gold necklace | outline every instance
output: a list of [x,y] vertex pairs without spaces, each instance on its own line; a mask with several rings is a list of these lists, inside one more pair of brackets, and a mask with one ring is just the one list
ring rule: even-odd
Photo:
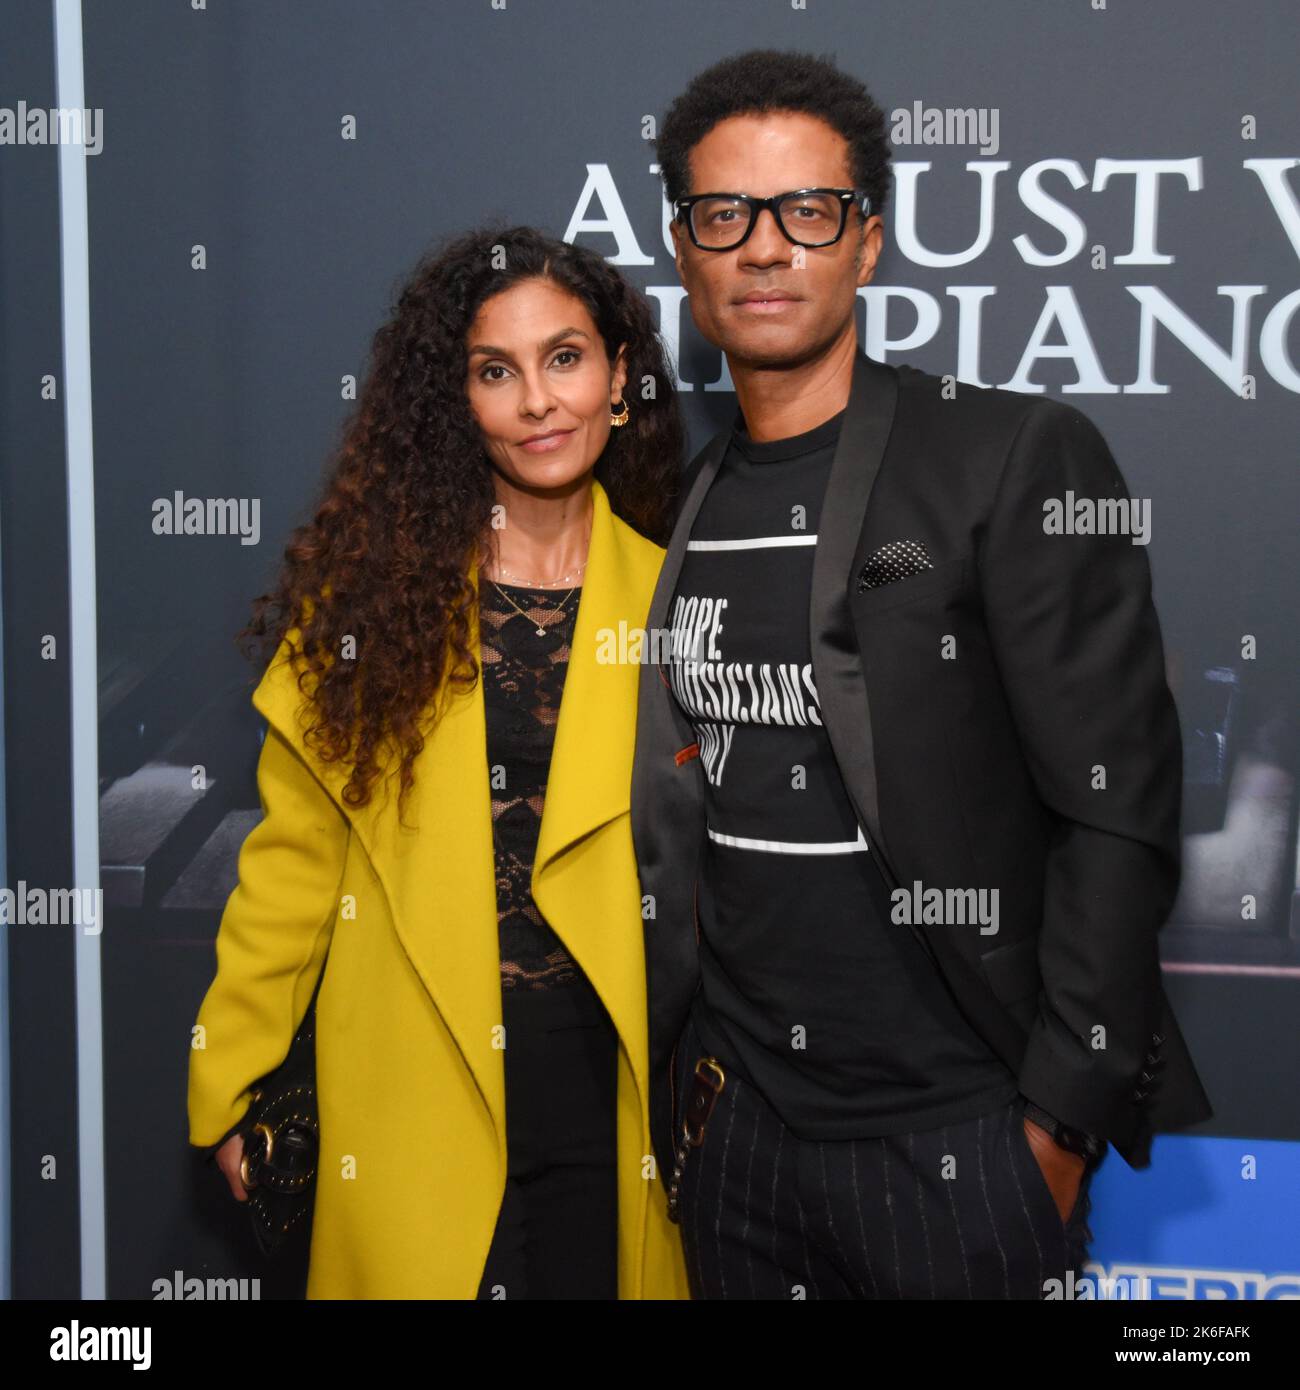
[[568,582],[578,576],[585,570],[587,561],[584,561],[571,572],[548,581],[531,581],[510,571],[498,562],[497,568],[504,578],[517,581],[521,586],[535,589],[556,587],[559,583]]
[[[513,608],[530,622],[535,621],[529,617],[528,613],[512,600],[494,580],[490,580],[499,593]],[[551,614],[552,618],[559,618],[562,614],[563,605],[576,590],[576,586],[571,588]],[[536,635],[545,636],[547,629],[545,624],[538,624],[535,629]]]
[[[587,565],[590,553],[587,557],[573,570],[552,580],[546,581],[533,581],[513,573],[504,567],[497,555],[495,566],[505,579],[517,581],[523,587],[535,589],[549,588],[576,578],[582,574]],[[589,525],[586,538],[586,546],[589,553],[591,533]]]

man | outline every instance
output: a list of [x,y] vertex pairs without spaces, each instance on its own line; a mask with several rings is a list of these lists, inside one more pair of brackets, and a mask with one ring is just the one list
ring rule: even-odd
[[1104,440],[1081,412],[1045,398],[968,387],[868,360],[857,348],[854,301],[880,256],[890,157],[882,113],[861,85],[821,59],[761,50],[704,71],[670,109],[657,140],[678,267],[699,332],[726,354],[740,412],[691,464],[648,625],[671,640],[642,674],[631,814],[645,898],[653,1127],[657,1164],[679,1218],[695,1297],[1039,1298],[1084,1257],[1089,1177],[1111,1143],[1134,1168],[1148,1165],[1152,1130],[1196,1123],[1211,1110],[1162,990],[1156,936],[1178,888],[1181,747],[1143,548],[1124,535],[1059,534],[1044,519],[1065,497],[1128,500]]

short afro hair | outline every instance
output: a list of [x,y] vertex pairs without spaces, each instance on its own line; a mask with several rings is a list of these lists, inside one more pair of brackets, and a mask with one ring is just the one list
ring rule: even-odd
[[802,112],[822,119],[847,140],[853,185],[869,191],[872,215],[883,214],[889,192],[891,153],[884,113],[861,82],[837,68],[831,55],[821,56],[761,48],[723,59],[697,75],[668,109],[655,146],[668,203],[690,193],[689,151],[718,123],[732,116],[780,111]]

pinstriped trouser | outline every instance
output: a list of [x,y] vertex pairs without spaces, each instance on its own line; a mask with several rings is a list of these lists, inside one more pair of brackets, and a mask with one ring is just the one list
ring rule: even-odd
[[[1086,1174],[1068,1224],[1064,1224],[1023,1130],[1023,1098],[976,1118],[929,1130],[853,1141],[804,1141],[794,1135],[752,1086],[729,1070],[700,1147],[689,1152],[680,1188],[682,1238],[694,1299],[1043,1299],[1046,1280],[1065,1280],[1067,1264],[1078,1271],[1085,1256],[1091,1168]],[[681,1096],[700,1050],[689,1022],[678,1051],[677,1095]]]

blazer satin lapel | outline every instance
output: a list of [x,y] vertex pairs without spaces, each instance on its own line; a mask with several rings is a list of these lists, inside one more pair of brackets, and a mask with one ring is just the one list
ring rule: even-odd
[[811,587],[810,624],[812,659],[822,717],[839,767],[873,850],[889,872],[888,849],[881,834],[869,700],[849,607],[851,571],[867,508],[891,430],[897,402],[897,375],[893,368],[873,361],[859,351],[855,359],[851,390],[821,510]]
[[724,457],[731,432],[730,424],[713,437],[705,447],[704,456],[691,487],[680,503],[674,528],[660,573],[647,622],[649,629],[664,629],[667,625],[668,609],[681,569],[694,521]]
[[[632,822],[642,886],[655,883],[660,873],[677,873],[689,850],[690,825],[661,815],[668,788],[677,784],[674,756],[680,745],[664,664],[651,659],[656,653],[647,651],[639,672],[638,723],[632,778]],[[646,621],[648,640],[667,629],[670,604],[680,573],[694,521],[724,457],[731,430],[730,426],[718,432],[704,448],[704,457],[690,488],[682,499]],[[665,647],[656,654],[666,659]],[[693,949],[693,933],[688,944]]]

